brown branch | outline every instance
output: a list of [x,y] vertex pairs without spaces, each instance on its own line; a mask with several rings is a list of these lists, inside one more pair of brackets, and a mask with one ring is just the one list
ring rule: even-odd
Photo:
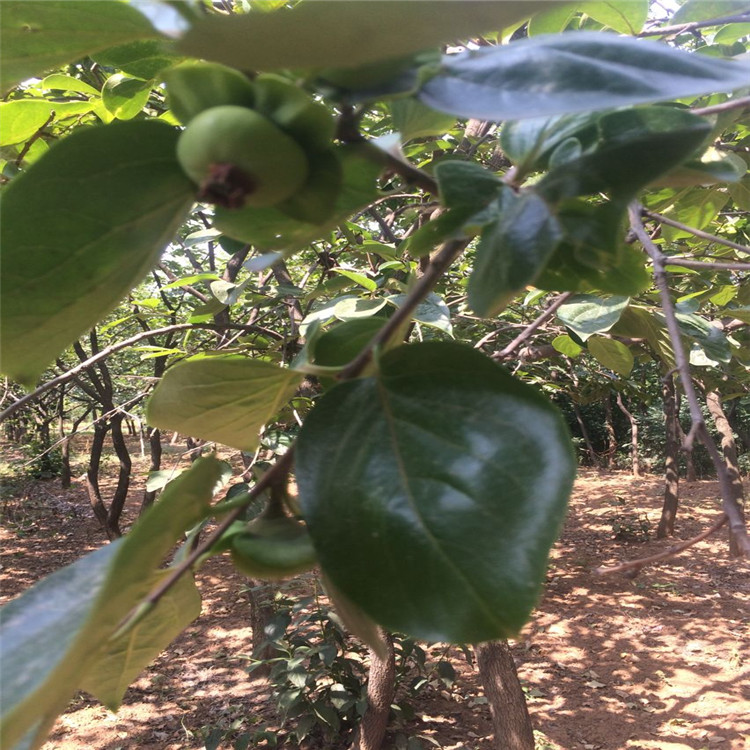
[[114,353],[152,336],[183,330],[201,329],[216,330],[221,330],[225,328],[246,330],[252,332],[258,330],[254,325],[232,324],[220,325],[205,323],[184,323],[141,332],[125,340],[106,347],[87,359],[82,360],[80,364],[41,385],[33,391],[20,398],[0,413],[0,422],[8,418],[23,406],[53,388],[74,378],[83,371]]
[[628,572],[630,578],[637,576],[641,569],[647,565],[674,557],[690,547],[708,537],[724,526],[728,519],[726,514],[722,513],[710,527],[699,534],[685,541],[671,546],[665,551],[646,557],[624,562],[610,567],[602,566],[593,571],[598,575],[605,575],[622,572]]
[[371,361],[375,350],[389,341],[402,325],[410,319],[414,311],[435,285],[440,277],[460,254],[464,251],[470,240],[466,239],[447,241],[435,256],[408,295],[404,302],[353,360],[338,373],[337,380],[347,380],[358,376]]
[[732,23],[741,23],[750,22],[750,13],[742,13],[707,20],[669,26],[665,26],[657,29],[642,31],[635,36],[639,37],[669,35],[689,32],[703,28]]
[[711,234],[699,229],[689,226],[647,209],[643,209],[643,215],[662,223],[690,233],[697,237],[703,239],[730,247],[743,253],[750,254],[750,247],[736,243],[730,240]]
[[723,509],[728,518],[731,532],[735,535],[739,548],[746,554],[750,554],[750,542],[741,511],[734,494],[731,477],[726,463],[706,427],[697,393],[692,381],[689,365],[668,284],[668,275],[665,269],[669,262],[669,258],[663,254],[650,238],[642,222],[643,207],[635,202],[629,206],[630,227],[652,261],[654,280],[660,294],[662,311],[674,352],[676,367],[688,404],[692,422],[691,433],[699,437],[709,453],[717,473],[721,491]]
[[511,356],[514,351],[522,344],[548,319],[553,315],[573,293],[565,292],[557,297],[547,308],[514,339],[501,350],[493,354],[492,358],[498,360],[505,359]]
[[[701,108],[694,108],[690,110],[693,114],[701,116],[728,111],[735,109],[741,109],[746,107],[750,107],[750,96],[727,100],[722,103]],[[747,21],[750,22],[750,15],[747,16]]]
[[721,270],[750,271],[750,262],[723,262],[701,261],[681,256],[665,256],[667,260],[667,265],[698,269],[708,270],[712,269]]

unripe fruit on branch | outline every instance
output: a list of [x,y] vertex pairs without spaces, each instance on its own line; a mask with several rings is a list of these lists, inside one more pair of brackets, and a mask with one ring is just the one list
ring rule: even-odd
[[305,526],[290,517],[282,516],[272,518],[261,516],[248,524],[246,530],[234,536],[232,540],[232,560],[237,569],[252,578],[275,579],[285,578],[308,570],[316,564],[316,555],[309,535]]
[[167,99],[171,111],[180,122],[186,125],[196,116],[207,109],[220,106],[233,105],[251,108],[255,100],[253,85],[243,74],[234,69],[217,63],[205,62],[191,62],[181,64],[167,71],[163,77],[167,86]]
[[263,74],[258,76],[254,82],[255,98],[254,109],[270,119],[300,144],[308,153],[329,149],[335,135],[336,123],[332,115],[324,105],[312,99],[308,93],[281,77],[273,74]]
[[210,108],[194,117],[178,139],[177,158],[186,174],[200,187],[198,199],[229,208],[272,206],[290,197],[305,184],[309,171],[308,160],[301,146],[266,117],[242,106],[227,105]]

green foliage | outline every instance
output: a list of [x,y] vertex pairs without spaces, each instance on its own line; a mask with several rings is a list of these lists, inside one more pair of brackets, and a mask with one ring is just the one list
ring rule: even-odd
[[[223,469],[207,458],[174,481],[128,536],[41,582],[5,610],[9,649],[3,728],[5,744],[35,747],[72,691],[83,685],[114,707],[130,679],[196,614],[199,604],[190,572],[121,631],[121,623],[162,576],[162,557],[187,530],[217,516],[226,525],[180,554],[185,566],[230,547],[249,574],[274,577],[280,568],[258,544],[304,541],[304,569],[316,558],[348,625],[368,641],[377,625],[410,635],[396,640],[402,663],[425,674],[424,653],[411,637],[466,643],[511,636],[524,625],[540,592],[549,551],[562,521],[574,473],[572,446],[582,447],[575,410],[587,425],[595,453],[611,449],[605,423],[616,390],[637,414],[646,458],[656,466],[662,448],[658,377],[675,367],[678,346],[688,346],[694,376],[743,404],[750,352],[743,248],[750,239],[746,177],[750,123],[739,101],[750,79],[741,29],[708,30],[664,43],[633,38],[645,25],[649,3],[442,2],[438,14],[430,3],[336,3],[321,0],[234,13],[196,12],[186,4],[161,4],[152,23],[126,2],[6,2],[2,18],[3,85],[15,86],[1,105],[3,372],[29,387],[54,362],[63,374],[87,354],[65,350],[94,325],[87,347],[115,357],[116,367],[83,370],[60,402],[78,415],[97,387],[112,386],[111,404],[135,409],[157,378],[145,413],[152,426],[215,442],[273,463],[268,474],[211,510],[210,498]],[[272,680],[295,739],[345,737],[363,712],[363,671],[336,617],[309,603],[279,620]],[[678,306],[673,320],[658,306],[647,259],[626,229],[628,204],[642,201],[655,248],[669,256],[668,283]],[[300,499],[289,498],[284,533],[263,533],[243,519],[290,479],[296,473]],[[685,3],[672,20],[705,18],[736,3]],[[626,462],[629,423],[613,408],[617,462]],[[636,517],[615,519],[617,535],[639,532]],[[262,730],[237,738],[236,747],[270,739]],[[217,123],[227,107],[251,126]],[[487,355],[513,364],[506,372]]]
[[[272,696],[282,722],[283,737],[298,743],[311,742],[327,747],[347,747],[367,707],[367,679],[368,651],[362,644],[351,636],[338,614],[314,596],[295,598],[282,594],[274,602],[275,613],[266,629],[267,639],[257,649],[264,656],[251,658],[248,670],[251,674],[259,669],[270,669],[268,678],[273,690]],[[397,697],[391,709],[393,718],[397,723],[414,716],[416,699],[432,691],[452,688],[456,677],[451,662],[440,653],[436,659],[413,639],[399,634],[393,635],[396,668],[394,685]]]

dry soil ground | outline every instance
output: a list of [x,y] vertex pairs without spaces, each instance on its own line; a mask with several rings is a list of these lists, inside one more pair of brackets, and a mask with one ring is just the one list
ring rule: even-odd
[[[637,578],[596,575],[597,567],[658,552],[671,543],[641,538],[644,517],[654,530],[661,505],[662,480],[654,476],[636,479],[625,473],[602,474],[584,470],[579,477],[566,526],[553,552],[546,593],[532,620],[513,647],[541,750],[679,750],[696,749],[739,750],[750,747],[750,580],[748,564],[730,561],[724,534],[709,538],[673,560],[643,570]],[[202,748],[209,728],[234,726],[239,731],[276,724],[266,682],[248,677],[241,657],[250,649],[249,605],[243,581],[225,560],[213,559],[198,577],[204,597],[204,613],[132,685],[118,714],[114,714],[81,694],[58,722],[44,750],[143,748],[164,750]],[[0,576],[3,599],[12,598],[36,580],[103,543],[81,484],[63,492],[56,480],[24,482],[5,487],[2,505],[2,554]],[[452,690],[432,690],[415,701],[416,716],[400,730],[423,739],[423,745],[453,750],[488,750],[493,747],[488,713],[476,675],[459,649],[449,651],[460,679]],[[709,525],[717,513],[717,488],[711,480],[682,485],[677,539],[688,538]],[[613,529],[618,526],[638,538],[615,539]],[[135,509],[140,501],[140,489],[131,500]],[[279,733],[280,746],[293,747]]]

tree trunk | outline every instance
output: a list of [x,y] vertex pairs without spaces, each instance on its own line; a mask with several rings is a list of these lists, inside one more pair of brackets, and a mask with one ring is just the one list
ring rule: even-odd
[[621,411],[629,421],[631,430],[631,470],[634,477],[640,477],[639,453],[638,448],[638,424],[633,415],[626,407],[622,398],[622,394],[617,391],[616,400],[617,404]]
[[[721,438],[721,446],[723,455],[731,481],[733,497],[739,506],[744,517],[743,507],[744,503],[744,491],[739,466],[736,446],[731,427],[722,406],[720,393],[714,391],[707,391],[705,395],[708,410],[712,417],[717,430]],[[730,531],[730,557],[742,557],[742,551],[737,539]]]
[[[159,429],[155,428],[150,430],[148,435],[151,461],[149,471],[152,472],[159,471],[161,466],[162,451],[161,436]],[[141,514],[154,503],[158,491],[145,489],[139,514]]]
[[599,468],[601,463],[592,443],[584,421],[582,413],[578,405],[573,400],[572,407],[575,415],[592,464],[595,468]]
[[[273,603],[276,587],[275,583],[255,580],[246,589],[250,604],[250,617],[251,621],[253,656],[257,659],[268,659],[273,655],[270,647],[265,644],[267,637],[266,629],[274,612]],[[271,664],[266,664],[253,671],[254,676],[267,676],[271,669]]]
[[385,647],[386,654],[382,657],[370,649],[369,654],[370,662],[367,691],[368,705],[359,727],[354,741],[350,750],[380,750],[386,734],[391,705],[395,695],[395,679],[396,675],[394,643],[391,635],[381,630],[380,634]]
[[118,482],[110,506],[107,519],[108,526],[113,538],[119,538],[122,534],[119,522],[127,497],[130,481],[132,464],[129,452],[123,434],[122,427],[124,419],[123,415],[118,413],[111,418],[111,435],[114,449],[119,461]]
[[679,476],[678,471],[678,430],[677,426],[675,389],[673,377],[671,373],[663,379],[662,394],[665,419],[665,488],[662,512],[656,535],[660,539],[674,535],[674,525],[678,507]]
[[60,472],[61,489],[70,489],[72,476],[71,475],[70,456],[69,441],[66,437],[64,421],[65,411],[65,386],[60,389],[58,404],[58,432],[60,440],[61,465]]
[[737,436],[745,452],[750,450],[750,431],[746,430],[737,415],[737,411],[740,404],[740,398],[735,398],[728,402],[729,407],[726,411],[726,416],[733,431]]
[[533,730],[524,695],[507,641],[502,640],[483,643],[475,647],[478,670],[490,708],[494,731],[494,745],[499,750],[534,750]]
[[104,443],[109,426],[104,422],[97,422],[94,426],[94,434],[90,451],[86,479],[86,484],[90,502],[95,516],[110,540],[112,539],[107,520],[108,513],[102,499],[99,484],[99,471]]
[[607,437],[606,468],[610,470],[614,469],[614,461],[617,448],[617,439],[613,421],[613,417],[611,401],[611,396],[609,392],[603,401],[605,416],[605,428]]

